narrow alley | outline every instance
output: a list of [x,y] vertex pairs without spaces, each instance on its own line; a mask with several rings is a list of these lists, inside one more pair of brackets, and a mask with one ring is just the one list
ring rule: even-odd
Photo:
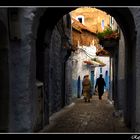
[[[140,132],[140,55],[140,7],[136,8],[129,7],[112,7],[108,6],[102,7],[94,5],[93,0],[89,6],[67,7],[17,7],[10,7],[0,8],[0,80],[0,133],[88,133],[114,133]],[[100,76],[105,79],[103,91],[109,91],[104,96],[102,100],[99,100],[97,95],[93,95],[91,102],[84,102],[82,93],[85,97],[84,90],[89,99],[90,95],[86,93],[92,94],[96,91],[96,87],[101,88],[97,84],[97,80]],[[87,89],[82,87],[87,86]]]
[[126,133],[131,131],[124,125],[123,120],[120,114],[114,113],[114,108],[111,102],[110,103],[108,99],[107,101],[107,93],[105,93],[102,100],[99,100],[97,95],[92,96],[91,102],[90,103],[86,102],[81,98],[76,99],[73,103],[63,109],[57,113],[54,114],[50,119],[50,125],[49,125],[41,131],[39,132],[51,133]]

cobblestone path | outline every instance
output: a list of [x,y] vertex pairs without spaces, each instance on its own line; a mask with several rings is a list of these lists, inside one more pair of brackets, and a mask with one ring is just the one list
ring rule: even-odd
[[85,103],[83,99],[78,99],[76,100],[70,105],[66,107],[60,111],[54,114],[50,119],[50,125],[49,125],[41,131],[47,133],[128,133],[131,131],[124,125],[123,120],[123,118],[121,117],[117,117],[113,115],[114,109],[113,105],[107,100],[107,94],[104,94],[103,99],[101,100],[98,99],[98,96],[94,95],[92,98],[90,103],[86,102]]

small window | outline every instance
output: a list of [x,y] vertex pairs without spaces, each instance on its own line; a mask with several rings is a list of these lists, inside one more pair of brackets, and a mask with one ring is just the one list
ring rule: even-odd
[[112,28],[113,23],[114,25],[114,21],[113,17],[110,17],[110,25]]
[[108,75],[108,71],[106,69],[105,75]]
[[104,29],[104,21],[103,19],[101,25],[102,29]]
[[84,16],[80,15],[76,17],[76,21],[77,19],[80,23],[84,24]]
[[79,22],[82,23],[82,17],[78,17]]
[[100,73],[102,73],[102,68],[100,68]]

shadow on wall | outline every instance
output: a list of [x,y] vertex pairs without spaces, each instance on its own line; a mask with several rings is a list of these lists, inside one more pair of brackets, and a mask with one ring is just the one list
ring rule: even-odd
[[8,58],[9,60],[8,51],[8,40],[7,31],[5,26],[0,20],[0,132],[4,132],[8,131],[9,117],[9,62]]

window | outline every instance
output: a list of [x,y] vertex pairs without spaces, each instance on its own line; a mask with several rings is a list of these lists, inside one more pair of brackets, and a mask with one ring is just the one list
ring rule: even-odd
[[77,19],[80,23],[84,24],[84,16],[80,15],[76,17],[76,21]]
[[104,29],[104,21],[103,19],[101,25],[102,29]]
[[105,75],[108,75],[108,70],[106,70]]
[[114,24],[114,20],[112,16],[111,19],[111,23]]
[[102,72],[102,66],[100,69],[100,75]]
[[81,24],[82,22],[82,18],[80,16],[78,19]]
[[110,24],[111,28],[114,23],[113,17],[110,17]]

